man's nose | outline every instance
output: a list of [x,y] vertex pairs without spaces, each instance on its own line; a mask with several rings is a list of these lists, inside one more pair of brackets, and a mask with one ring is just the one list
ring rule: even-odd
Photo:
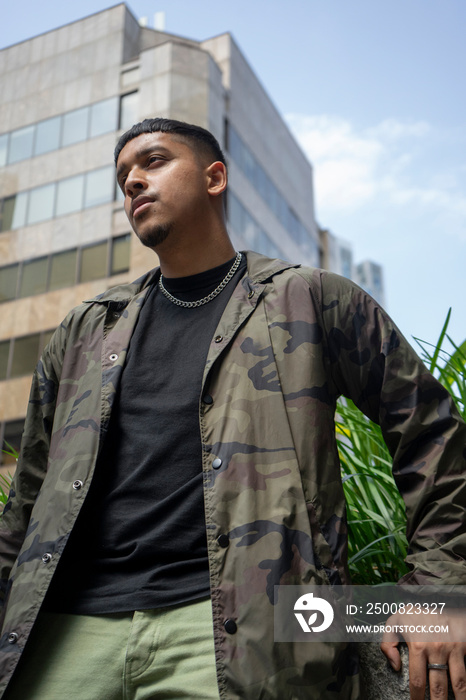
[[143,190],[147,187],[147,183],[143,173],[139,168],[131,170],[126,179],[125,186],[126,191],[129,196],[133,196],[136,192],[138,193]]

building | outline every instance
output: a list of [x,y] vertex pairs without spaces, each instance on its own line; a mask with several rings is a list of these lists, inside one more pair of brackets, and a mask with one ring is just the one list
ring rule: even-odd
[[356,265],[353,279],[372,296],[379,301],[384,308],[386,304],[383,277],[383,269],[379,264],[369,260],[366,260]]
[[382,266],[369,260],[356,264],[354,263],[351,243],[342,239],[338,238],[328,230],[319,228],[319,232],[321,248],[321,266],[326,269],[351,279],[355,282],[372,296],[385,308],[385,292]]
[[71,307],[113,285],[134,279],[158,263],[153,253],[142,247],[131,233],[115,183],[112,153],[119,135],[136,121],[155,115],[185,120],[205,126],[215,134],[229,159],[230,184],[227,205],[229,227],[237,249],[254,248],[272,256],[284,257],[315,265],[320,263],[319,240],[314,216],[312,169],[229,33],[199,43],[140,25],[125,5],[121,4],[0,51],[0,410],[0,438],[18,447],[28,397],[31,373],[47,340]]

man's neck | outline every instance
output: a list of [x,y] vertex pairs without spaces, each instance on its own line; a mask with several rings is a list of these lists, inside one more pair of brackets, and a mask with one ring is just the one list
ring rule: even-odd
[[164,250],[161,249],[156,251],[159,257],[161,271],[164,276],[171,278],[191,276],[205,271],[221,265],[230,260],[235,256],[235,250],[228,236],[226,235],[212,241],[205,241],[204,245],[172,247]]

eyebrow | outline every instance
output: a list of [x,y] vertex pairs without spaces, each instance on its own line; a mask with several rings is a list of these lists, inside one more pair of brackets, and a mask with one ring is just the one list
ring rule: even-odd
[[[150,153],[157,152],[167,155],[171,154],[169,150],[163,146],[155,145],[148,145],[137,150],[134,157],[138,161],[142,159]],[[124,161],[117,167],[116,173],[116,178],[119,179],[124,171],[128,168]]]

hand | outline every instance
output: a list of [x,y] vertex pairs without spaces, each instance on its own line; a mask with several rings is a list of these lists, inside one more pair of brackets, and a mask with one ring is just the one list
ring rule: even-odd
[[[466,700],[466,671],[465,666],[466,644],[466,615],[464,611],[449,609],[441,615],[428,612],[416,614],[398,613],[388,619],[385,625],[409,627],[422,625],[427,628],[437,626],[448,627],[448,633],[410,632],[405,631],[401,634],[394,632],[385,633],[380,647],[394,669],[398,671],[401,667],[401,658],[397,647],[401,638],[407,643],[409,652],[409,680],[411,700],[424,700],[426,687],[427,674],[429,674],[430,700],[448,700],[448,672],[456,700]],[[448,665],[448,669],[428,669],[428,664]]]

